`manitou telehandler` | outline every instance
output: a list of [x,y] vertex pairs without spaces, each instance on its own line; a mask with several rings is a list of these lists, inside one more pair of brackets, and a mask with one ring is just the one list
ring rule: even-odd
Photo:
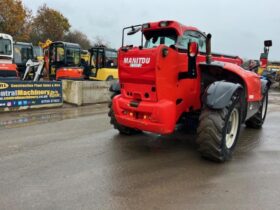
[[[123,44],[119,51],[118,61],[119,67],[119,83],[112,85],[110,89],[113,93],[109,114],[111,122],[120,133],[129,135],[145,131],[164,135],[173,133],[176,129],[178,124],[183,124],[186,129],[193,129],[197,131],[197,143],[202,156],[214,161],[223,162],[229,159],[236,145],[240,129],[240,125],[244,123],[251,128],[261,128],[266,117],[268,98],[268,90],[267,81],[261,80],[260,76],[241,67],[242,61],[238,56],[230,56],[215,54],[211,54],[211,34],[206,35],[196,28],[185,26],[175,21],[161,21],[128,27],[123,29]],[[127,30],[131,30],[126,35],[132,35],[140,31],[142,32],[141,46],[124,45],[124,35]]]
[[13,53],[14,55],[13,48],[13,39],[10,35],[6,34],[0,33],[0,80],[17,80],[19,79],[19,75],[16,64],[13,64]]

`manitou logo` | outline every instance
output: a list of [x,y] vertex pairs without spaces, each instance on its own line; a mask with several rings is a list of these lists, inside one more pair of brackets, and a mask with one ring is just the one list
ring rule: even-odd
[[141,67],[145,64],[150,64],[151,60],[151,58],[124,58],[124,64],[129,64],[131,68],[132,67],[135,68],[139,68]]

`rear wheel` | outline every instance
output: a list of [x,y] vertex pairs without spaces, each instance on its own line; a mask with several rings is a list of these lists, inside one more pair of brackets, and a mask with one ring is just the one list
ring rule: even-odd
[[263,97],[262,103],[258,111],[255,115],[245,122],[246,126],[250,128],[259,129],[261,128],[266,118],[268,103],[268,91],[266,91]]
[[218,162],[223,162],[230,159],[238,138],[241,124],[240,97],[237,92],[232,98],[229,105],[221,110],[214,110],[207,108],[203,109],[200,118],[200,123],[198,129],[198,134],[197,143],[199,147],[199,151],[202,157]]
[[135,129],[124,126],[118,123],[115,117],[114,111],[112,105],[112,101],[115,96],[119,95],[119,93],[113,93],[111,96],[111,101],[108,106],[109,107],[109,111],[108,116],[111,118],[110,123],[115,127],[113,128],[118,130],[120,134],[128,135],[132,135],[142,133],[142,131]]
[[114,80],[113,76],[108,76],[108,79],[107,77],[106,81],[110,81]]

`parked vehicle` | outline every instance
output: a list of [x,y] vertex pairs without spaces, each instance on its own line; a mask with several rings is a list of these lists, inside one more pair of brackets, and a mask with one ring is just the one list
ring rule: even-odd
[[14,57],[13,62],[17,65],[20,76],[22,78],[25,72],[26,68],[26,64],[28,60],[34,60],[34,56],[33,45],[32,43],[20,42],[15,42],[14,45]]
[[[110,89],[112,93],[109,115],[111,119],[111,123],[121,134],[130,135],[146,131],[163,135],[170,134],[176,131],[177,125],[182,125],[186,129],[197,130],[197,142],[201,156],[214,161],[222,162],[230,159],[238,139],[241,124],[245,123],[247,127],[260,129],[265,121],[268,101],[268,88],[267,81],[262,79],[256,73],[247,71],[240,66],[243,62],[238,56],[230,56],[211,53],[211,34],[206,35],[196,28],[183,25],[175,21],[161,21],[127,27],[123,29],[123,43],[118,53],[119,77],[119,82],[112,85]],[[128,35],[132,35],[138,32],[143,32],[140,46],[124,45],[125,32],[129,30]]]
[[73,80],[84,80],[83,68],[81,66],[81,49],[80,44],[58,41],[56,42],[51,42],[45,46],[44,51],[45,70],[47,79],[52,80],[72,79]]
[[11,35],[0,33],[0,80],[5,80],[9,79],[10,80],[19,79],[19,75],[16,64],[13,63],[13,57],[14,53],[13,46],[13,39]]
[[89,50],[90,54],[90,64],[89,79],[93,80],[104,81],[108,81],[118,79],[117,58],[117,51],[113,49],[111,49],[104,47],[94,47]]

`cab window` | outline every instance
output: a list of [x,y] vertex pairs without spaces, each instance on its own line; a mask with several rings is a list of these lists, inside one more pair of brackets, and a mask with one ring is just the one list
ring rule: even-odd
[[105,64],[106,68],[113,68],[117,67],[117,52],[108,50],[106,50],[105,53]]
[[153,31],[155,30],[150,31],[146,31],[144,34],[146,40],[145,47],[146,48],[155,48],[163,44],[169,47],[176,44],[177,40],[177,34],[175,30],[171,29],[164,29],[166,30]]
[[76,48],[69,48],[66,50],[67,62],[70,65],[74,65],[76,66],[80,64],[80,49]]
[[199,51],[203,53],[207,52],[206,51],[206,39],[204,35],[199,32],[195,31],[186,31],[183,36],[178,39],[177,46],[180,48],[187,49],[188,47],[188,43],[191,42],[197,42],[199,47]]

